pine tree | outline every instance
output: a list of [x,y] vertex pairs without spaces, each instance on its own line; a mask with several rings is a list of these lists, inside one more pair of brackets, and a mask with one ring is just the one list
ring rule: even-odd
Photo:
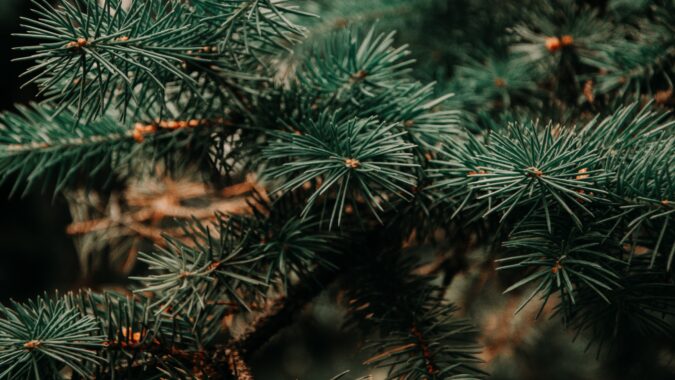
[[[0,306],[0,379],[170,378],[183,379],[253,379],[250,357],[267,341],[290,323],[299,310],[329,288],[340,294],[333,300],[346,310],[344,329],[363,338],[364,365],[385,368],[387,379],[486,379],[481,329],[446,294],[455,274],[472,271],[467,259],[503,276],[505,296],[517,298],[516,313],[535,303],[534,316],[554,316],[601,353],[628,346],[633,336],[673,339],[675,229],[675,120],[672,115],[675,56],[675,3],[670,0],[620,1],[522,1],[362,0],[357,1],[225,0],[33,0],[33,17],[24,19],[21,50],[34,65],[26,73],[26,83],[38,86],[40,102],[0,115],[0,183],[10,183],[16,197],[33,191],[68,200],[75,221],[68,232],[75,235],[84,272],[101,265],[128,278],[126,289],[80,290],[40,295],[29,301]],[[94,258],[108,251],[105,266]]]

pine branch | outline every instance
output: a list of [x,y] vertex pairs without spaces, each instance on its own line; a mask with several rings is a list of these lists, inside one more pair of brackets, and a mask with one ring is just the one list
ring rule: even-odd
[[409,66],[414,61],[405,59],[409,54],[406,45],[393,49],[394,33],[376,35],[372,27],[362,39],[350,31],[345,31],[336,33],[322,45],[318,45],[311,50],[310,57],[298,75],[298,81],[301,86],[315,90],[320,97],[329,99],[342,103],[351,102],[359,104],[359,99],[371,97],[380,90],[391,88],[410,71]]
[[456,67],[456,72],[449,86],[452,91],[463,95],[450,100],[459,108],[472,112],[485,109],[494,109],[499,110],[508,109],[515,105],[526,105],[533,109],[540,109],[542,90],[536,87],[543,76],[541,68],[531,63],[521,54],[513,53],[501,56],[493,51],[476,59],[470,58]]
[[450,316],[457,309],[453,306],[434,306],[430,309],[417,310],[423,317],[412,324],[409,331],[394,332],[388,336],[372,342],[363,349],[376,351],[375,355],[366,360],[364,364],[389,368],[387,379],[397,379],[403,376],[414,379],[475,378],[483,378],[487,375],[473,366],[481,362],[474,355],[480,353],[481,347],[472,341],[472,337],[477,331],[470,323],[464,320],[455,320]]
[[570,310],[562,310],[558,307],[557,313],[567,313],[569,317],[570,328],[577,330],[577,336],[583,333],[590,338],[588,347],[595,344],[599,353],[605,346],[609,350],[623,350],[630,338],[637,336],[663,336],[671,340],[675,332],[669,320],[675,312],[675,300],[672,282],[664,281],[664,273],[648,269],[649,264],[647,258],[635,258],[628,274],[622,277],[621,286],[609,292],[607,296],[611,302],[600,301],[597,294],[590,288],[585,288],[578,294],[576,305]]
[[257,270],[264,274],[265,282],[274,286],[279,285],[284,293],[295,278],[311,278],[311,272],[317,267],[323,267],[329,269],[335,269],[335,262],[341,253],[343,236],[323,230],[319,219],[313,215],[303,218],[296,216],[299,212],[296,199],[289,197],[266,199],[262,196],[255,194],[249,202],[252,215],[230,215],[228,222],[250,232],[246,249],[252,257],[257,257],[261,259],[251,264],[253,270]]
[[130,125],[116,121],[114,115],[102,117],[90,123],[85,124],[78,121],[78,117],[74,110],[64,111],[54,116],[54,107],[33,105],[33,108],[18,106],[18,114],[4,113],[0,115],[0,182],[13,181],[13,193],[23,188],[24,194],[41,185],[43,191],[53,186],[54,195],[83,179],[91,181],[87,185],[92,186],[99,178],[100,186],[104,187],[116,178],[154,168],[155,163],[163,161],[169,169],[186,164],[185,157],[203,157],[208,151],[211,141],[207,136],[225,126],[223,121],[212,123],[204,119],[160,121]]
[[330,268],[318,268],[306,280],[288,288],[287,293],[279,299],[272,301],[262,314],[257,316],[248,326],[246,331],[226,346],[221,346],[218,351],[229,350],[237,350],[245,360],[251,356],[282,329],[293,323],[294,317],[301,308],[315,298],[341,274],[341,270]]
[[271,134],[275,139],[264,152],[267,159],[281,161],[278,165],[270,168],[268,174],[273,178],[282,178],[286,179],[276,190],[284,192],[296,190],[308,182],[317,181],[319,186],[307,200],[307,204],[302,213],[303,217],[307,215],[316,203],[333,192],[335,197],[327,226],[340,225],[345,208],[348,204],[355,210],[360,207],[358,201],[359,197],[364,200],[368,210],[377,217],[378,211],[384,211],[382,204],[388,204],[385,198],[375,196],[383,191],[392,197],[405,199],[411,195],[408,188],[415,185],[416,179],[408,170],[416,166],[409,151],[414,145],[405,143],[399,138],[404,132],[393,131],[396,125],[380,123],[375,119],[354,119],[344,122],[336,121],[336,115],[324,112],[317,121],[309,121],[303,124],[294,126],[299,134],[291,132],[278,132]]
[[[27,72],[49,103],[0,116],[0,183],[13,182],[15,191],[55,187],[54,193],[83,184],[98,189],[139,174],[161,160],[169,173],[182,166],[208,170],[214,188],[253,171],[266,173],[270,189],[248,202],[249,215],[219,215],[214,226],[199,221],[185,226],[180,237],[166,237],[165,246],[139,256],[149,269],[132,279],[141,282],[133,297],[82,292],[0,307],[0,378],[148,378],[252,378],[247,361],[272,337],[292,322],[296,313],[339,276],[347,276],[347,326],[370,334],[368,365],[387,367],[389,379],[483,378],[473,325],[453,315],[458,309],[442,300],[453,275],[465,267],[464,256],[432,268],[442,287],[421,271],[408,247],[446,232],[445,239],[468,241],[486,230],[492,235],[483,245],[497,240],[500,269],[515,273],[507,292],[526,291],[522,307],[535,298],[559,301],[555,308],[567,326],[592,337],[593,343],[621,342],[634,334],[672,336],[672,263],[675,253],[674,119],[656,109],[672,105],[673,11],[671,2],[656,0],[629,13],[613,2],[605,9],[563,0],[542,2],[365,0],[307,5],[328,17],[314,22],[290,1],[252,0],[121,1],[76,0],[34,1],[35,18],[24,20],[25,36],[38,42],[23,48],[37,64]],[[244,334],[224,342],[223,326],[236,310],[250,312],[253,304],[270,306],[252,319]],[[393,33],[357,32],[358,26],[378,15],[388,16],[380,26],[401,25],[401,40],[422,48],[420,64]],[[196,209],[177,201],[181,217]],[[441,80],[441,85],[419,83],[413,77]],[[655,97],[654,103],[641,108],[637,98]],[[484,7],[504,6],[486,17]],[[271,302],[261,302],[277,293],[287,295]],[[563,124],[532,121],[551,118]],[[438,88],[453,89],[453,97]]]
[[[595,82],[594,90],[601,94],[617,94],[619,98],[630,99],[635,94],[652,96],[661,104],[667,103],[672,94],[673,84],[672,79],[675,62],[674,16],[675,6],[671,1],[655,1],[650,5],[651,17],[645,17],[645,10],[636,10],[628,14],[634,16],[642,14],[642,18],[629,22],[637,27],[628,29],[626,37],[602,49],[592,56],[582,58],[583,62],[597,69],[599,73],[591,78]],[[668,94],[669,90],[671,95],[666,95],[666,99],[659,99],[658,94],[663,93]]]
[[35,53],[22,59],[35,59],[38,63],[27,72],[35,75],[28,83],[35,81],[50,101],[58,103],[57,112],[76,105],[78,117],[88,121],[105,113],[111,106],[120,109],[134,108],[134,113],[141,117],[147,116],[147,112],[159,109],[163,114],[151,116],[165,117],[167,103],[174,102],[186,113],[207,109],[217,104],[244,107],[239,91],[253,91],[256,86],[245,83],[266,78],[255,67],[265,60],[261,58],[287,43],[293,43],[288,34],[301,35],[301,29],[290,22],[283,14],[302,14],[290,7],[265,1],[243,1],[223,4],[205,0],[186,2],[154,0],[146,1],[132,1],[127,8],[121,0],[110,0],[101,3],[95,0],[59,1],[56,8],[42,0],[35,0],[37,19],[25,19],[27,32],[21,36],[42,41],[37,45],[20,48]]
[[82,316],[75,310],[69,308],[63,299],[53,300],[39,297],[25,304],[13,302],[11,308],[0,305],[0,374],[0,378],[50,378],[57,375],[60,368],[66,366],[85,378],[90,374],[89,365],[99,366],[105,361],[95,353],[103,344],[103,337],[100,333],[96,321],[91,316]]
[[544,62],[548,67],[563,62],[563,57],[572,54],[582,57],[592,55],[594,51],[610,44],[617,34],[613,30],[611,24],[600,16],[598,10],[583,4],[579,5],[569,0],[558,0],[550,2],[541,2],[528,11],[528,16],[526,22],[513,28],[514,33],[520,38],[521,42],[513,46],[511,50],[525,53],[530,60]]
[[166,309],[169,313],[193,315],[201,313],[210,308],[213,303],[234,302],[248,310],[250,301],[255,294],[262,291],[267,285],[262,277],[254,271],[253,262],[263,259],[246,249],[248,236],[251,232],[227,221],[225,215],[218,215],[215,232],[207,226],[194,219],[193,225],[185,226],[185,234],[191,241],[187,243],[178,239],[166,236],[168,246],[152,253],[139,253],[139,260],[149,265],[150,274],[130,278],[142,282],[145,286],[137,292],[154,292],[157,298],[152,307],[162,311]]
[[[601,233],[590,230],[580,230],[573,226],[558,222],[548,231],[543,217],[533,217],[519,225],[517,229],[511,233],[510,238],[503,244],[512,254],[498,260],[498,270],[513,269],[533,269],[523,272],[528,274],[503,292],[506,293],[530,283],[536,283],[536,288],[515,311],[518,312],[540,293],[542,301],[540,312],[554,293],[559,293],[560,309],[567,310],[575,304],[579,288],[587,288],[595,292],[597,296],[605,302],[610,303],[607,295],[614,290],[620,288],[621,269],[626,265],[615,243],[606,239]],[[554,220],[565,220],[558,216]]]
[[439,295],[439,289],[429,284],[430,278],[414,274],[416,264],[411,255],[386,250],[378,255],[360,260],[355,270],[349,277],[347,296],[349,310],[347,328],[358,327],[368,332],[376,330],[377,334],[363,349],[371,355],[363,364],[388,368],[387,380],[403,377],[414,379],[438,379],[459,377],[483,378],[485,374],[475,366],[481,362],[474,356],[482,350],[473,340],[476,329],[467,321],[455,318],[451,315],[458,309],[454,305],[445,303]]
[[[429,175],[436,181],[429,189],[437,194],[438,206],[450,208],[453,218],[462,214],[473,220],[500,209],[502,228],[510,232],[503,246],[507,248],[505,256],[497,261],[501,270],[521,269],[521,275],[505,292],[531,286],[519,310],[537,296],[542,300],[540,311],[557,292],[559,313],[566,322],[588,331],[604,330],[583,317],[591,302],[604,302],[605,306],[593,305],[615,313],[616,296],[624,293],[624,283],[630,276],[631,260],[650,252],[652,271],[667,270],[672,260],[671,203],[662,201],[672,193],[672,120],[666,113],[654,112],[651,104],[641,108],[638,104],[631,104],[602,119],[598,117],[583,126],[564,130],[560,127],[522,132],[523,125],[514,124],[490,134],[485,141],[469,136],[465,141],[449,141],[440,148],[438,159],[432,162]],[[551,171],[562,170],[540,188],[533,184]],[[515,167],[525,167],[522,177],[508,177]],[[654,304],[667,315],[670,307],[666,300]],[[619,337],[602,331],[603,341]],[[655,320],[651,332],[664,326],[662,322]],[[576,214],[568,202],[584,212]]]
[[[465,175],[472,179],[467,183],[470,190],[469,198],[473,192],[478,200],[488,199],[488,208],[484,211],[484,215],[500,211],[502,222],[517,208],[523,208],[531,211],[541,207],[546,210],[547,224],[551,225],[550,215],[553,207],[559,207],[567,212],[577,225],[581,226],[580,211],[592,216],[592,212],[582,203],[598,201],[605,192],[596,185],[605,177],[602,168],[597,167],[598,155],[583,142],[568,132],[556,130],[549,124],[540,134],[535,124],[514,125],[505,132],[500,131],[493,133],[484,153],[474,156],[469,163],[463,163]],[[447,169],[438,169],[442,172],[449,173]],[[447,183],[436,186],[449,186]]]

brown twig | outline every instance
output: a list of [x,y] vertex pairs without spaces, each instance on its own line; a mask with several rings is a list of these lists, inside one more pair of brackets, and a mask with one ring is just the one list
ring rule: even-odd
[[417,339],[417,345],[421,351],[425,362],[425,367],[428,375],[433,377],[438,371],[438,370],[434,363],[433,364],[432,355],[429,346],[421,332],[413,322],[411,329],[412,335]]
[[233,341],[227,348],[235,348],[240,352],[244,359],[248,359],[253,353],[265,344],[268,340],[282,329],[288,326],[293,322],[293,318],[297,311],[316,297],[328,285],[334,281],[340,274],[339,270],[320,268],[314,271],[313,280],[301,282],[288,290],[287,295],[279,298],[272,302],[269,307],[249,324],[245,332]]

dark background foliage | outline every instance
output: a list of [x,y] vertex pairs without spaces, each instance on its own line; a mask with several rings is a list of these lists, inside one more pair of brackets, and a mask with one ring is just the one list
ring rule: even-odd
[[[58,199],[53,202],[49,197],[34,193],[25,196],[9,198],[11,181],[0,188],[0,302],[6,302],[10,297],[14,299],[24,299],[46,289],[71,287],[77,275],[77,262],[73,244],[64,232],[69,219],[66,203]],[[11,110],[15,104],[30,102],[36,90],[31,86],[21,89],[22,79],[18,77],[28,66],[29,62],[10,62],[20,55],[12,48],[19,43],[19,39],[10,34],[20,31],[19,16],[28,14],[29,2],[24,0],[1,0],[0,5],[0,81],[0,110]]]

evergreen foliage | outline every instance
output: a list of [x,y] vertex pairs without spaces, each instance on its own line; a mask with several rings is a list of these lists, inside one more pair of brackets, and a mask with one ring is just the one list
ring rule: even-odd
[[[142,176],[175,176],[194,171],[214,193],[255,173],[259,186],[248,199],[245,213],[218,213],[208,222],[195,219],[166,232],[155,248],[138,253],[141,265],[129,279],[128,293],[112,290],[46,295],[0,307],[0,379],[169,378],[253,378],[247,362],[259,346],[292,320],[292,313],[334,282],[344,291],[345,330],[363,335],[366,366],[386,368],[388,379],[470,379],[487,377],[478,340],[481,332],[444,293],[456,272],[444,267],[443,274],[419,272],[435,255],[415,248],[446,244],[460,250],[485,249],[509,282],[503,292],[518,294],[521,308],[539,298],[538,316],[550,305],[566,326],[601,347],[618,347],[631,336],[673,336],[673,263],[675,256],[675,126],[672,77],[675,64],[675,4],[669,0],[594,3],[582,1],[522,2],[513,1],[369,0],[352,1],[192,0],[33,0],[34,17],[24,19],[24,58],[36,63],[26,74],[39,88],[41,102],[0,115],[0,183],[10,182],[17,194],[40,190],[53,196],[82,187],[106,194]],[[242,334],[235,333],[233,318],[247,326]]]

